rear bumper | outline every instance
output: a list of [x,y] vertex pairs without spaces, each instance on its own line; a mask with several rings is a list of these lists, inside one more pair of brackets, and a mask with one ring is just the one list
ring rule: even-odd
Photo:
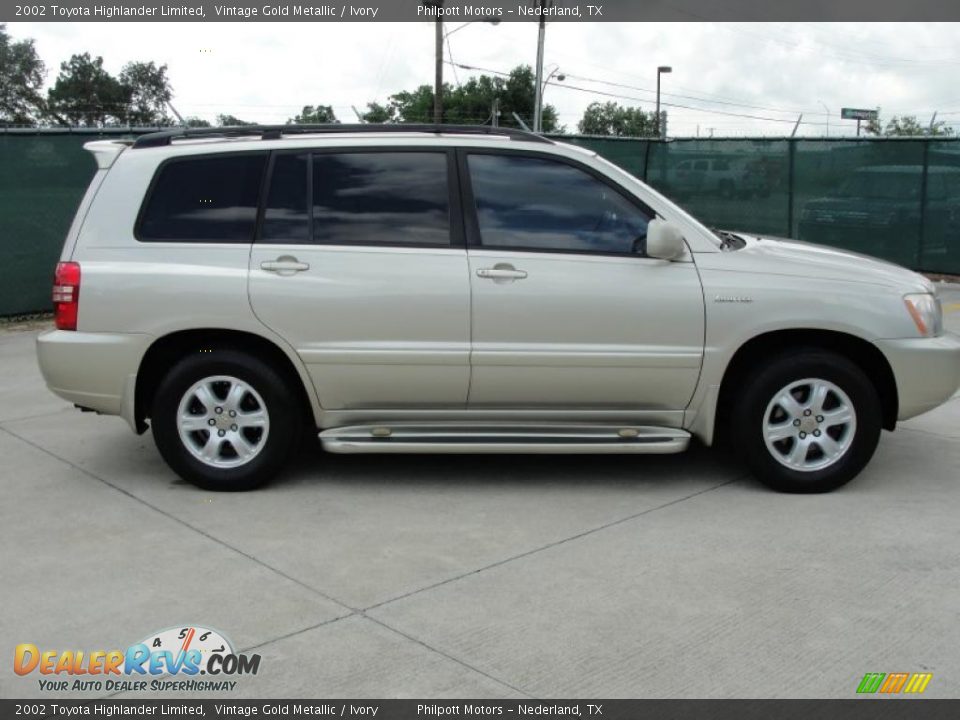
[[60,397],[70,402],[105,414],[120,415],[136,430],[134,411],[136,376],[140,363],[153,338],[145,334],[95,333],[53,330],[40,335],[37,340],[37,352],[40,369],[49,389]]
[[882,340],[875,342],[891,365],[897,384],[899,403],[898,420],[905,420],[933,409],[948,400],[957,390],[960,385],[960,338],[950,332],[936,338]]

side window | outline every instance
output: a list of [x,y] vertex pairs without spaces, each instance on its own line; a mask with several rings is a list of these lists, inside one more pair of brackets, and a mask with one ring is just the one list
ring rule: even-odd
[[543,158],[515,155],[470,154],[468,163],[479,226],[480,242],[483,247],[525,250],[610,253],[622,254],[643,253],[648,223],[655,215],[639,207],[608,185],[582,170],[565,163]]
[[361,245],[365,244],[450,246],[450,222],[447,154],[438,152],[350,152],[315,154],[312,159],[312,213],[313,243]]
[[305,154],[298,155],[282,153],[274,157],[273,166],[260,234],[259,241],[269,243],[310,243],[310,228],[308,212],[308,184],[309,156]]
[[162,166],[143,209],[137,235],[140,241],[153,241],[235,243],[251,243],[255,226],[260,188],[267,154],[259,153],[238,155],[229,154],[173,160]]

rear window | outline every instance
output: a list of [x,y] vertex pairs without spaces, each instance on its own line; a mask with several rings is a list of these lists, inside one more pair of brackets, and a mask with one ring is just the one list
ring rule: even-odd
[[143,209],[137,236],[140,241],[153,241],[231,243],[251,243],[256,222],[259,193],[267,157],[266,153],[234,154],[178,159],[165,163],[159,171]]

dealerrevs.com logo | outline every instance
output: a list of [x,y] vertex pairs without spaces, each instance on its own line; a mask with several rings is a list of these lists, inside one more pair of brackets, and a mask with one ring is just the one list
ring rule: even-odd
[[79,691],[117,692],[134,691],[233,691],[238,683],[233,677],[258,674],[262,656],[237,654],[230,642],[221,632],[199,626],[184,626],[166,629],[152,634],[123,650],[95,651],[42,649],[31,643],[17,644],[14,654],[14,672],[20,676],[38,675],[39,690],[52,692]]

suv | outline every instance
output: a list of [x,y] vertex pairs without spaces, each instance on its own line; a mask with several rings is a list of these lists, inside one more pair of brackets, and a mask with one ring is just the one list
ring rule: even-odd
[[207,489],[236,490],[259,486],[280,470],[304,432],[317,434],[326,451],[342,453],[672,453],[684,450],[694,436],[707,445],[721,439],[740,452],[759,479],[780,491],[810,492],[834,489],[854,477],[872,457],[882,429],[943,404],[960,384],[960,338],[945,333],[934,285],[918,274],[877,260],[801,243],[709,230],[665,197],[592,152],[520,131],[487,127],[334,125],[172,131],[86,145],[99,166],[67,236],[53,291],[57,328],[38,337],[39,363],[50,390],[83,409],[121,416],[138,434],[150,427],[162,456],[178,475]]

